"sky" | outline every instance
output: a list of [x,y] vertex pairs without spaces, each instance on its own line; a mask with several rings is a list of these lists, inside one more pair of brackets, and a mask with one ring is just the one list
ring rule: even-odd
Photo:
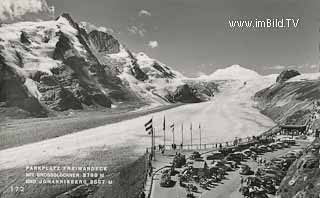
[[[134,52],[144,52],[150,56],[170,66],[188,76],[193,77],[203,74],[209,74],[217,69],[226,67],[235,64],[254,70],[261,74],[279,73],[284,69],[296,69],[302,72],[315,72],[319,70],[320,14],[320,0],[315,0],[47,0],[49,5],[54,5],[58,16],[61,12],[69,12],[76,21],[85,21],[111,29],[114,36],[127,47]],[[294,19],[297,24],[296,28],[290,21],[290,27],[284,28],[231,28],[229,21],[234,20],[258,20],[265,21],[269,19],[278,20]]]

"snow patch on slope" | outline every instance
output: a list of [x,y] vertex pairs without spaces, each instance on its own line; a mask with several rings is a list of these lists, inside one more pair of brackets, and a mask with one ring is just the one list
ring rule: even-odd
[[[140,67],[149,77],[154,78],[159,78],[163,77],[163,73],[172,74],[174,78],[178,78],[180,79],[185,78],[182,74],[165,65],[166,64],[162,63],[161,62],[151,58],[144,53],[142,52],[139,53],[134,55],[137,60],[137,62]],[[161,70],[162,68],[162,71],[159,71],[156,67],[157,64]]]
[[304,73],[306,74],[302,74],[292,78],[287,81],[288,82],[306,81],[311,80],[319,80],[320,76],[320,73]]

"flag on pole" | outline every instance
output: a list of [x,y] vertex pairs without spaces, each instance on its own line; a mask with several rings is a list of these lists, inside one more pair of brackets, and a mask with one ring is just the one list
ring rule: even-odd
[[190,130],[192,130],[192,122],[190,125]]
[[165,130],[166,126],[165,120],[165,116],[164,115],[163,126],[163,130]]
[[153,123],[152,125],[153,122],[152,117],[145,125],[145,129],[148,133],[148,135],[152,134],[153,132]]
[[201,126],[199,122],[199,129],[201,129]]
[[173,133],[174,131],[174,124],[173,122],[170,126],[170,127],[172,130]]

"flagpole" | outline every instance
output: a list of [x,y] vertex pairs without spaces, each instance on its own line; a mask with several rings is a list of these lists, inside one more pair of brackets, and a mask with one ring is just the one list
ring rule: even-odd
[[154,158],[153,158],[155,162],[156,157],[155,154],[155,147],[154,149],[155,145],[155,128],[153,128],[153,134],[152,132],[153,138],[153,154]]
[[173,134],[173,144],[175,144],[175,141],[174,130],[174,126],[172,130],[173,130],[172,132]]
[[182,139],[181,143],[183,146],[183,122],[181,126],[181,131]]
[[164,135],[163,138],[164,136],[163,140],[164,150],[165,148],[165,137],[166,139],[165,135],[166,137],[165,124],[165,117],[164,115],[163,128]]
[[151,153],[152,151],[153,160],[155,160],[155,156],[154,143],[154,134],[155,130],[154,132],[153,121],[153,115],[152,117],[152,132],[151,137],[152,141],[151,139],[152,144],[152,148]]
[[193,147],[192,142],[192,122],[190,128],[191,140],[191,148],[192,150],[192,145]]
[[200,138],[200,150],[201,148],[201,126],[199,122],[199,126]]

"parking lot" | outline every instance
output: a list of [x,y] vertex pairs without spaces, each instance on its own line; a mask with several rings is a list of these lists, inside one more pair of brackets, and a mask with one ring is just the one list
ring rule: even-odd
[[[239,165],[238,167],[233,169],[233,171],[226,171],[226,175],[224,175],[225,178],[215,180],[208,185],[203,185],[203,180],[197,181],[197,177],[193,176],[194,178],[187,182],[184,182],[185,184],[195,186],[196,190],[191,193],[196,197],[209,198],[213,197],[218,198],[233,198],[244,197],[239,190],[241,185],[240,182],[241,178]],[[181,168],[177,168],[176,170],[178,173],[170,177],[173,182],[173,187],[160,187],[161,178],[163,173],[161,172],[155,175],[154,179],[154,183],[152,192],[151,197],[156,198],[161,198],[165,197],[172,198],[183,197],[187,197],[188,187],[180,185],[181,174],[185,171],[186,167]],[[271,152],[266,152],[258,156],[266,161],[286,155],[289,151],[301,149],[306,147],[310,142],[308,141],[297,141],[297,144],[288,148],[281,148],[275,150]],[[249,166],[252,172],[249,176],[243,175],[242,176],[244,180],[247,177],[256,177],[253,175],[259,167],[262,167],[262,165],[258,165],[257,161],[250,158],[241,162],[241,164],[245,164]],[[159,156],[155,165],[159,166],[169,165],[172,161],[174,156]],[[207,160],[209,155],[212,155],[212,153],[208,153],[201,156],[201,157],[209,169],[213,168],[218,165],[219,160],[214,161],[212,160]],[[202,166],[203,163],[196,162],[196,167]],[[188,157],[192,154],[190,153],[182,153]],[[269,197],[274,197],[270,194],[262,193]],[[188,163],[191,163],[190,160],[187,160]],[[216,174],[215,176],[220,176]],[[190,166],[191,164],[187,165]]]

